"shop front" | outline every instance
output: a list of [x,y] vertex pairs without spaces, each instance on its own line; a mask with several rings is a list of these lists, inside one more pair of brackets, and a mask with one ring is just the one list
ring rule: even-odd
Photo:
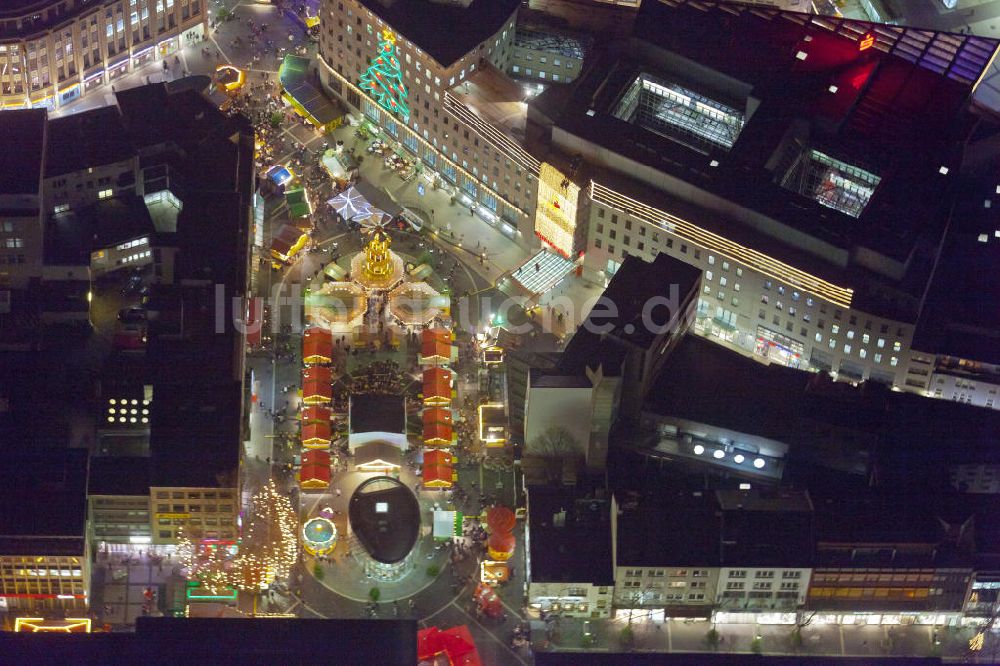
[[120,61],[109,65],[106,67],[107,79],[109,82],[117,79],[126,74],[129,70],[129,59],[124,59]]
[[43,108],[51,110],[55,109],[55,97],[51,94],[41,94],[32,95],[30,99],[31,108]]
[[144,48],[143,48],[133,54],[131,58],[133,67],[139,67],[148,62],[154,59],[155,55],[156,55],[154,46],[149,46]]
[[81,86],[77,82],[68,87],[59,90],[57,95],[58,99],[58,104],[62,106],[71,102],[79,98],[81,94]]
[[85,76],[83,84],[83,90],[84,94],[88,93],[102,85],[105,80],[105,71],[102,69]]
[[770,360],[792,368],[805,368],[808,364],[803,360],[804,346],[799,342],[762,326],[758,326],[754,352],[759,355]]
[[179,37],[172,37],[162,41],[157,44],[157,52],[160,58],[173,54],[178,51],[180,42]]

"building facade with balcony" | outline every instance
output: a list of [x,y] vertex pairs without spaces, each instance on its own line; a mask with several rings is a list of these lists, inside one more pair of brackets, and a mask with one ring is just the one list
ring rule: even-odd
[[202,40],[207,31],[207,6],[204,0],[15,0],[0,7],[0,108],[58,107],[73,101],[151,61],[171,55],[184,46]]

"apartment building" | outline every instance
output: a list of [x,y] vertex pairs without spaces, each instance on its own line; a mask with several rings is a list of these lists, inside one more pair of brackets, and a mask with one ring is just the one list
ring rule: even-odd
[[54,108],[73,101],[122,76],[149,61],[171,55],[183,46],[199,42],[207,32],[208,9],[206,0],[13,0],[0,6],[0,108]]

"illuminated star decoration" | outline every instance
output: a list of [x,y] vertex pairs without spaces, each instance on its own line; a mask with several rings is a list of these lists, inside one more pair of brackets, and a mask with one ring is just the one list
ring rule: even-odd
[[396,55],[396,37],[390,30],[383,30],[380,34],[379,54],[360,78],[358,86],[371,93],[378,104],[387,111],[398,114],[406,121],[410,114],[406,101],[408,92],[402,80],[402,75],[399,61]]

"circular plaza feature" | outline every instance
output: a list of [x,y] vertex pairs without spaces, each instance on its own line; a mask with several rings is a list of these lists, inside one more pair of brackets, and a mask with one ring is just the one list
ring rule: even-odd
[[302,529],[303,546],[306,551],[314,555],[322,555],[332,551],[336,543],[337,529],[333,522],[324,517],[314,517],[305,522]]
[[351,528],[364,551],[366,575],[377,580],[398,580],[411,569],[409,556],[419,536],[420,524],[420,510],[418,501],[411,490],[395,479],[387,476],[378,476],[365,481],[355,491],[350,500],[348,512]]

